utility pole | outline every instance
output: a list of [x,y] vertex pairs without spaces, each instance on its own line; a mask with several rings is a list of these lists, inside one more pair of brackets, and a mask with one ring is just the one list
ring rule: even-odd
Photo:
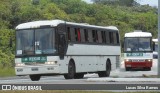
[[158,0],[158,68],[157,66],[158,70],[158,78],[160,78],[160,0]]

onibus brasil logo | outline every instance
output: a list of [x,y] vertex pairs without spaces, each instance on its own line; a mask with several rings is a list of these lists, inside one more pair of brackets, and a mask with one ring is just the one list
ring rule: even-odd
[[42,90],[42,87],[41,86],[27,85],[2,85],[2,90]]

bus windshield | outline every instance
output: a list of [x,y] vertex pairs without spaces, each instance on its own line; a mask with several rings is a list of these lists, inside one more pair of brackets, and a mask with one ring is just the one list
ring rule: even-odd
[[124,51],[128,52],[131,51],[129,52],[138,51],[152,51],[151,44],[151,38],[141,37],[137,38],[133,37],[126,37],[124,41]]
[[16,55],[29,55],[44,54],[52,54],[56,52],[55,45],[55,33],[54,28],[45,28],[43,29],[34,29],[22,30],[18,30],[16,33]]

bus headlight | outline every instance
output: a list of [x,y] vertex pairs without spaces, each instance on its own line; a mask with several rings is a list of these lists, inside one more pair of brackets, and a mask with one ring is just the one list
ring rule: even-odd
[[14,65],[19,66],[25,66],[25,64],[23,63],[17,63]]
[[152,62],[152,59],[146,59],[146,62]]
[[57,61],[48,61],[50,62],[45,62],[45,64],[52,65],[57,63]]
[[131,62],[131,60],[129,59],[125,59],[125,62]]

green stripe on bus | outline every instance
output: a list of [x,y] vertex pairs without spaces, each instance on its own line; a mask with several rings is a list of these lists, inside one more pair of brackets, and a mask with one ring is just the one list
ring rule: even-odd
[[23,62],[46,62],[47,61],[47,57],[25,57],[20,60]]
[[128,57],[131,56],[143,56],[143,53],[127,53],[126,57],[127,55]]

